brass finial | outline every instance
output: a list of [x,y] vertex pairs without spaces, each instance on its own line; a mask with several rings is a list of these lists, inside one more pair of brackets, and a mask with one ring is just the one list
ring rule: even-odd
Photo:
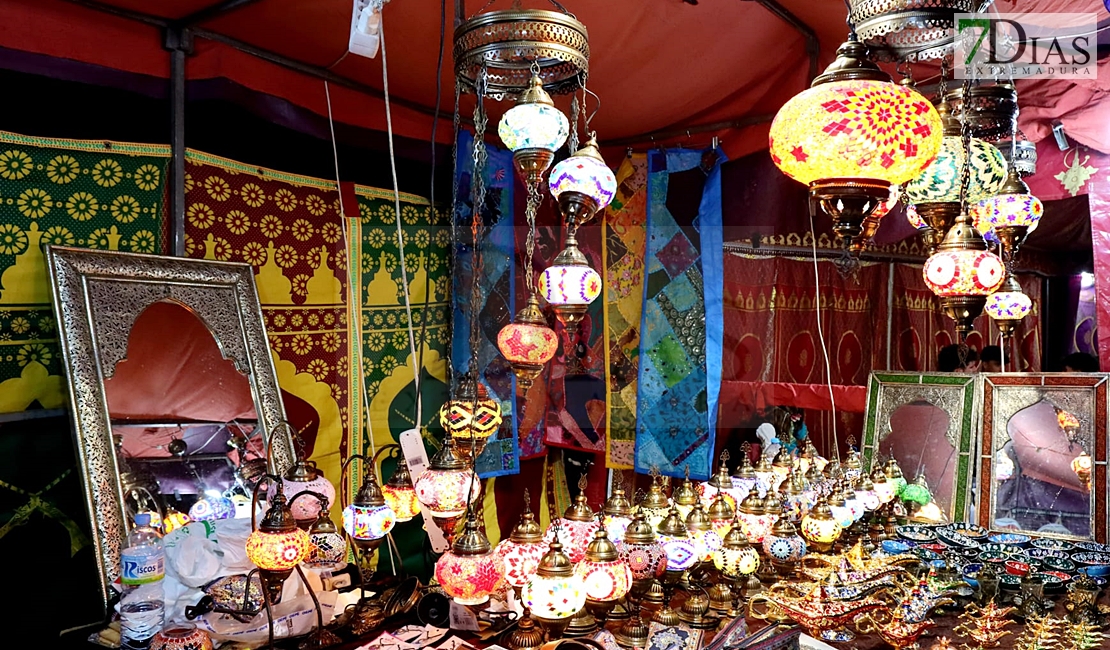
[[513,542],[525,544],[532,543],[539,543],[543,538],[543,530],[539,524],[535,519],[534,515],[530,508],[530,495],[528,489],[524,489],[524,494],[525,508],[521,516],[520,521],[511,533],[510,538]]

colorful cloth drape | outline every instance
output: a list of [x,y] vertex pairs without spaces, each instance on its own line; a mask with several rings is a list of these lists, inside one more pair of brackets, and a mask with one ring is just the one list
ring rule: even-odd
[[[514,252],[513,195],[514,170],[511,152],[487,145],[488,158],[484,173],[485,195],[482,212],[485,234],[482,243],[482,263],[479,284],[482,304],[472,305],[473,252],[467,233],[471,230],[474,207],[472,197],[473,158],[469,154],[474,136],[464,131],[459,134],[458,198],[454,218],[461,235],[457,244],[453,294],[453,331],[451,356],[456,375],[452,380],[454,385],[477,364],[479,379],[487,388],[491,397],[500,401],[504,423],[497,435],[490,439],[477,461],[477,471],[481,477],[518,473],[520,449],[516,433],[516,403],[513,372],[496,346],[497,332],[511,321],[516,308],[514,294],[515,256]],[[471,313],[477,313],[480,343],[477,350],[470,349]]]
[[653,467],[670,476],[681,476],[688,465],[691,478],[705,481],[711,472],[720,384],[723,327],[722,300],[723,283],[720,166],[724,156],[714,151],[669,150],[651,152],[648,157],[648,226],[637,401],[636,471],[646,473]]
[[647,215],[647,160],[645,155],[636,155],[624,159],[616,174],[618,185],[617,195],[603,215],[604,231],[603,243],[606,291],[604,304],[605,362],[608,377],[606,397],[607,417],[606,465],[611,468],[632,468],[634,464],[636,425],[636,400],[640,337],[639,328],[642,316],[646,221]]
[[51,302],[51,289],[41,245],[52,244],[143,253],[162,252],[165,179],[170,148],[163,146],[37,138],[0,131],[0,413],[23,411],[36,402],[45,409],[62,407],[66,393]]

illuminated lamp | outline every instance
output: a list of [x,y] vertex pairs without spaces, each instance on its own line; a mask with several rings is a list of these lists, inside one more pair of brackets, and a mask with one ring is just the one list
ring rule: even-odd
[[283,583],[293,571],[309,554],[311,543],[308,533],[299,528],[286,500],[282,484],[275,481],[275,491],[270,500],[270,504],[260,524],[252,520],[252,531],[246,541],[246,556],[258,569],[270,603],[280,603]]
[[629,566],[634,581],[648,581],[662,576],[667,566],[667,556],[652,527],[646,520],[642,512],[637,512],[626,530],[624,539],[617,544],[618,553],[621,560]]
[[590,219],[595,213],[609,205],[615,195],[617,187],[615,176],[606,164],[600,153],[596,140],[592,135],[577,152],[553,167],[549,180],[550,192],[558,202],[566,223],[573,226],[580,226]]
[[956,324],[957,332],[963,341],[972,330],[975,319],[982,313],[989,295],[999,288],[1005,280],[1006,272],[1003,262],[999,257],[987,251],[983,238],[974,229],[967,214],[961,213],[938,247],[937,252],[927,259],[923,271],[924,282],[939,298],[943,310]]
[[701,561],[708,562],[712,560],[713,554],[722,544],[722,537],[713,528],[711,519],[699,500],[695,502],[690,513],[685,519],[685,523],[689,536],[693,540]]
[[726,535],[731,527],[735,514],[735,509],[726,498],[724,493],[719,492],[709,507],[708,514],[712,528],[722,538]]
[[770,526],[770,522],[763,508],[763,501],[753,489],[743,500],[737,509],[736,517],[739,521],[749,541],[754,544],[761,542]]
[[487,602],[491,594],[497,592],[504,579],[504,566],[501,557],[494,553],[487,537],[479,528],[472,510],[466,520],[462,534],[453,541],[451,549],[436,561],[434,574],[437,581],[446,594],[459,605],[476,606]]
[[565,247],[555,258],[552,265],[543,271],[538,282],[538,290],[544,298],[552,307],[560,321],[570,330],[575,330],[587,311],[589,306],[602,292],[602,280],[600,275],[588,265],[588,260],[578,247],[576,237],[572,228],[568,228]]
[[382,489],[383,495],[386,503],[395,514],[397,522],[407,522],[416,517],[420,511],[420,503],[417,497],[407,462],[401,458],[389,479]]
[[852,511],[847,505],[842,491],[838,485],[825,500],[832,515],[840,526],[845,529],[849,528],[855,521]]
[[812,492],[808,489],[804,479],[799,471],[793,471],[789,477],[783,480],[779,487],[779,493],[782,498],[784,510],[791,518],[798,519],[812,506],[814,500]]
[[853,522],[858,521],[863,515],[865,511],[863,505],[857,498],[854,489],[853,490],[849,481],[841,486],[841,494],[844,499],[845,505],[851,513]]
[[1057,407],[1056,412],[1058,425],[1069,441],[1074,443],[1081,426],[1079,419],[1073,414]]
[[802,474],[808,474],[811,466],[816,465],[818,472],[822,470],[828,461],[822,457],[814,446],[811,439],[807,437],[804,442],[803,448],[799,458],[799,468]]
[[734,489],[743,494],[747,494],[751,489],[757,485],[757,477],[755,473],[755,469],[751,462],[746,442],[741,453],[742,458],[741,463],[731,477],[731,479]]
[[773,489],[776,481],[776,474],[770,461],[766,454],[762,454],[754,469],[754,473],[756,477],[756,487],[761,492],[766,492]]
[[794,468],[794,461],[792,453],[786,450],[785,446],[781,446],[771,465],[772,471],[775,476],[772,480],[776,483],[787,477]]
[[500,330],[497,337],[498,348],[512,368],[520,389],[528,390],[542,371],[544,366],[556,353],[558,346],[558,339],[554,331],[548,326],[541,310],[538,299],[534,294],[529,296],[526,307],[517,314],[512,322]]
[[872,512],[878,509],[881,505],[881,501],[875,490],[872,480],[865,472],[856,484],[854,489],[856,494],[857,499],[861,502],[866,511]]
[[603,524],[611,541],[616,544],[623,540],[626,529],[632,523],[633,508],[632,503],[627,497],[622,485],[619,480],[614,482],[611,496],[605,503],[602,510],[603,516]]
[[585,554],[587,546],[593,538],[596,531],[600,526],[596,515],[587,504],[585,475],[579,480],[579,492],[574,501],[566,510],[561,518],[552,522],[545,534],[544,541],[551,543],[558,535],[558,540],[569,556],[572,562],[576,564],[582,560]]
[[538,74],[533,74],[527,89],[519,95],[514,107],[505,112],[498,126],[498,133],[505,146],[513,152],[514,165],[523,180],[529,185],[538,184],[553,161],[555,151],[562,147],[569,134],[569,123],[565,115],[555,107],[550,95],[544,90],[542,81]]
[[1008,339],[1012,336],[1018,325],[1032,311],[1032,301],[1022,290],[1020,285],[1012,274],[1008,274],[1006,279],[1000,288],[988,297],[984,310],[993,321],[1004,338]]
[[842,465],[845,479],[849,481],[854,481],[859,478],[862,473],[862,460],[859,451],[852,446],[855,444],[854,438],[850,437],[848,441],[849,447],[846,457]]
[[703,504],[708,507],[719,491],[731,506],[735,507],[746,493],[740,493],[731,479],[727,466],[729,455],[726,450],[720,456],[718,469],[701,488]]
[[1084,449],[1071,463],[1072,469],[1083,485],[1085,489],[1089,491],[1091,487],[1091,476],[1093,465],[1093,460]]
[[282,478],[282,486],[286,493],[290,495],[292,513],[299,526],[306,528],[312,524],[318,517],[320,509],[320,501],[313,499],[296,499],[297,495],[303,492],[313,492],[323,495],[330,502],[334,501],[336,492],[334,486],[316,466],[315,462],[298,457],[291,467],[286,471]]
[[[936,234],[937,239],[943,238],[960,213],[961,186],[966,159],[966,149],[963,141],[960,121],[953,115],[947,102],[942,102],[936,107],[943,123],[943,142],[935,161],[918,176],[906,184],[904,188],[907,201],[915,205],[918,215]],[[1006,163],[1000,151],[992,145],[978,138],[971,138],[970,176],[967,197],[972,204],[997,193],[1006,181]]]
[[672,498],[680,514],[683,518],[687,518],[693,509],[694,505],[700,503],[701,499],[699,492],[689,478],[688,467],[686,473],[686,477],[679,487],[673,491]]
[[670,501],[663,489],[663,485],[661,476],[655,475],[651,485],[647,494],[641,502],[640,506],[644,513],[647,522],[655,529],[668,514],[670,507]]
[[573,563],[562,549],[562,545],[556,540],[551,542],[548,551],[540,561],[537,569],[522,589],[523,604],[530,610],[532,617],[538,621],[547,633],[549,639],[556,639],[560,637],[571,619],[586,603],[586,591],[581,579],[575,572]]
[[543,541],[543,532],[530,508],[530,498],[527,490],[525,490],[525,509],[519,522],[508,538],[498,543],[496,550],[503,563],[505,580],[516,591],[519,600],[521,590],[536,570],[540,561],[549,548]]
[[203,497],[195,502],[189,511],[189,518],[194,521],[208,521],[234,518],[236,511],[235,505],[230,499],[215,491],[210,491],[205,493]]
[[618,550],[602,527],[597,530],[593,539],[588,545],[583,560],[578,564],[576,571],[584,586],[586,597],[586,608],[602,627],[616,603],[626,595],[631,588],[632,576],[630,567],[620,559]]
[[383,493],[377,484],[376,477],[368,462],[363,482],[352,501],[342,512],[343,528],[354,545],[362,551],[370,551],[377,548],[396,524],[396,516],[386,503]]
[[489,437],[498,431],[503,421],[501,407],[499,401],[491,398],[484,384],[469,375],[460,382],[459,395],[443,404],[439,412],[439,422],[448,435],[462,443],[456,446],[455,452],[466,458],[475,457],[481,453]]
[[188,515],[177,510],[170,505],[166,514],[162,521],[162,531],[163,535],[167,535],[174,530],[183,527],[192,521]]
[[793,573],[793,569],[807,553],[807,546],[805,540],[798,534],[796,526],[788,519],[784,517],[779,519],[765,537],[762,546],[764,552],[781,576],[788,577]]
[[700,558],[693,540],[689,537],[687,529],[676,508],[672,507],[657,529],[660,541],[667,556],[667,571],[682,572],[694,566]]
[[712,554],[713,565],[726,576],[733,579],[754,574],[760,566],[760,560],[757,550],[751,546],[741,523],[736,521],[723,541],[723,545]]
[[1043,214],[1043,203],[1031,194],[1028,186],[1015,171],[1011,170],[1005,183],[996,195],[985,198],[970,207],[972,220],[979,232],[985,236],[992,231],[997,236],[1000,242],[1004,262],[1012,262],[1028,235],[1035,230]]
[[927,504],[933,499],[925,477],[923,473],[917,476],[913,482],[906,485],[900,497],[903,501],[923,506]]
[[892,483],[895,496],[900,496],[902,491],[907,484],[907,482],[897,461],[892,456],[886,463],[883,471],[887,479]]
[[346,541],[334,522],[327,513],[327,507],[321,509],[320,515],[308,530],[310,542],[310,550],[305,560],[306,564],[318,568],[338,567],[343,561],[347,550]]
[[828,504],[825,500],[820,500],[801,520],[801,534],[810,545],[820,552],[827,552],[841,535],[843,528],[833,515]]
[[874,491],[882,506],[892,501],[896,495],[897,487],[893,482],[888,479],[883,468],[877,467],[872,473],[871,478]]
[[812,82],[811,87],[789,100],[776,115],[770,130],[770,153],[775,164],[788,176],[809,186],[811,201],[832,218],[834,230],[846,247],[863,232],[864,221],[889,198],[891,185],[904,183],[916,177],[934,160],[941,146],[942,129],[940,116],[930,102],[912,88],[896,84],[867,57],[866,47],[853,38],[839,47],[836,60]]
[[458,517],[464,514],[470,501],[478,498],[481,488],[480,482],[464,461],[455,454],[455,440],[449,437],[431,460],[428,468],[417,477],[414,486],[418,499],[447,537],[454,535]]

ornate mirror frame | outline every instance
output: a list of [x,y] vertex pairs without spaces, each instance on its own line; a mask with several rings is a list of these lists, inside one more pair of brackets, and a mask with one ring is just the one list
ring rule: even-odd
[[152,304],[168,300],[193,312],[213,335],[221,351],[249,381],[260,428],[267,443],[269,469],[281,474],[294,460],[293,444],[286,427],[278,427],[285,413],[265,330],[252,268],[246,264],[46,246],[46,258],[53,289],[53,306],[59,329],[62,356],[68,372],[69,399],[76,452],[82,476],[105,607],[110,599],[109,585],[118,578],[121,549],[127,532],[123,494],[103,382],[114,375],[116,364],[125,358],[132,325],[142,312]]
[[[1092,538],[1099,543],[1106,543],[1110,538],[1107,491],[1107,441],[1108,421],[1107,400],[1110,375],[1094,373],[1088,374],[1058,374],[1009,373],[981,375],[983,384],[982,432],[980,451],[978,524],[994,530],[994,505],[997,494],[993,487],[994,441],[998,432],[1005,433],[1012,416],[1044,399],[1074,414],[1092,433],[1093,449],[1088,450],[1094,461],[1092,484]],[[1040,535],[1068,539],[1090,539],[1073,536],[1042,534]]]
[[878,450],[882,433],[889,430],[891,417],[898,408],[917,400],[926,400],[949,414],[949,426],[946,436],[958,453],[952,504],[947,516],[951,522],[964,521],[969,515],[972,498],[971,492],[973,465],[974,442],[978,423],[977,400],[977,381],[974,375],[939,373],[904,373],[879,371],[870,375],[862,446],[861,450],[869,466]]

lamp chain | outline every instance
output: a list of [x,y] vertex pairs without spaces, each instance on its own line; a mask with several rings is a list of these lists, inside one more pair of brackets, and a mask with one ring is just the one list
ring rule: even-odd
[[[460,108],[460,99],[462,87],[458,79],[456,79],[455,86],[453,122],[452,149],[452,185],[450,219],[450,225],[451,245],[449,253],[449,277],[453,279],[458,268],[458,245],[459,241],[458,222],[459,176],[458,144],[459,138],[461,117]],[[447,375],[450,379],[449,391],[452,386],[456,387],[452,365],[451,354],[446,355],[448,367]],[[453,318],[453,310],[448,310],[448,318]],[[454,323],[450,323],[453,329]]]
[[525,283],[530,296],[536,291],[534,280],[533,258],[534,254],[536,234],[536,216],[543,199],[539,183],[533,183],[528,186],[528,194],[525,215],[528,229],[527,233],[525,250],[526,254],[525,267]]
[[485,145],[485,131],[487,123],[487,117],[484,107],[484,101],[488,81],[487,70],[484,66],[477,78],[476,89],[476,103],[474,111],[474,136],[472,157],[473,161],[471,180],[472,184],[473,209],[471,230],[473,243],[471,275],[470,334],[471,364],[469,378],[473,402],[470,407],[476,406],[479,380],[478,358],[480,347],[480,330],[478,322],[481,288],[483,220],[486,192],[484,176],[487,160],[487,153]]
[[970,92],[972,83],[971,76],[965,78],[962,90],[961,113],[960,119],[961,123],[961,135],[964,154],[959,198],[961,214],[965,216],[968,208],[968,199],[971,177],[971,158],[972,136],[969,115]]
[[580,105],[577,95],[572,95],[571,108],[570,131],[568,135],[568,150],[572,153],[578,150],[579,146],[578,131],[577,132],[580,110]]

